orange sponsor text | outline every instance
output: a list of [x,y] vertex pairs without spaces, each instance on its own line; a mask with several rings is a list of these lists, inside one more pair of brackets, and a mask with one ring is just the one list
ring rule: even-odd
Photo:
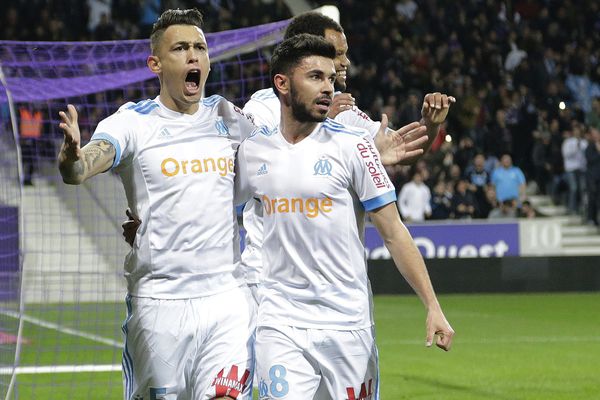
[[234,169],[234,159],[222,157],[217,159],[211,158],[184,160],[179,160],[172,158],[167,158],[162,161],[161,166],[162,174],[168,177],[173,177],[179,175],[183,175],[214,172],[218,172],[220,176],[225,176],[229,173],[233,173]]
[[276,213],[300,213],[304,214],[309,218],[316,218],[321,213],[327,213],[331,212],[333,204],[332,200],[329,198],[309,198],[305,199],[301,198],[276,198],[272,199],[263,194],[261,199],[265,213],[269,215]]

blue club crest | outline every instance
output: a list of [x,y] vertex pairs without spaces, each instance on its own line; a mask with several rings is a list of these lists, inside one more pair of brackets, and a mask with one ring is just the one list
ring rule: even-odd
[[314,168],[314,175],[329,176],[331,176],[332,166],[331,162],[329,160],[326,156],[322,156],[315,164],[313,168]]

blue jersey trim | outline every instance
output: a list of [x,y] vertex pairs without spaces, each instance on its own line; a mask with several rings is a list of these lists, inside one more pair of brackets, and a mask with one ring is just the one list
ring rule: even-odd
[[107,141],[112,144],[115,149],[115,153],[116,152],[114,161],[110,169],[112,169],[116,167],[120,162],[121,152],[121,148],[119,142],[113,137],[106,133],[97,133],[92,136],[91,140],[103,140]]
[[127,107],[127,109],[134,111],[140,114],[148,114],[155,108],[159,107],[157,103],[152,100],[145,100],[138,103],[136,103]]
[[348,134],[354,136],[363,136],[368,132],[365,130],[357,130],[342,124],[331,119],[327,118],[322,125],[329,130],[338,133],[343,133]]
[[269,89],[263,89],[254,93],[251,97],[252,98],[259,100],[263,100],[277,97],[273,89],[271,88]]
[[222,96],[218,95],[212,95],[202,100],[203,105],[209,107],[213,106],[219,102],[222,98]]
[[362,202],[363,206],[366,211],[371,211],[378,208],[396,201],[396,194],[394,190],[392,190],[384,194]]

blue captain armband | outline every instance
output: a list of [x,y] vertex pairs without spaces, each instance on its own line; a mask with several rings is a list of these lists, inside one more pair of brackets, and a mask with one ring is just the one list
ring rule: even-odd
[[394,189],[384,194],[362,202],[363,207],[367,211],[371,211],[393,202],[395,202],[397,198]]

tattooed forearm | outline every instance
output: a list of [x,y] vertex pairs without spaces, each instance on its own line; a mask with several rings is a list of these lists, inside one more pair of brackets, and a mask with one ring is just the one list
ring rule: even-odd
[[79,184],[89,178],[110,168],[115,156],[115,149],[109,142],[101,140],[99,141],[92,141],[81,149],[81,159],[74,161],[68,161],[64,160],[59,163],[59,168],[64,182],[71,184]]

